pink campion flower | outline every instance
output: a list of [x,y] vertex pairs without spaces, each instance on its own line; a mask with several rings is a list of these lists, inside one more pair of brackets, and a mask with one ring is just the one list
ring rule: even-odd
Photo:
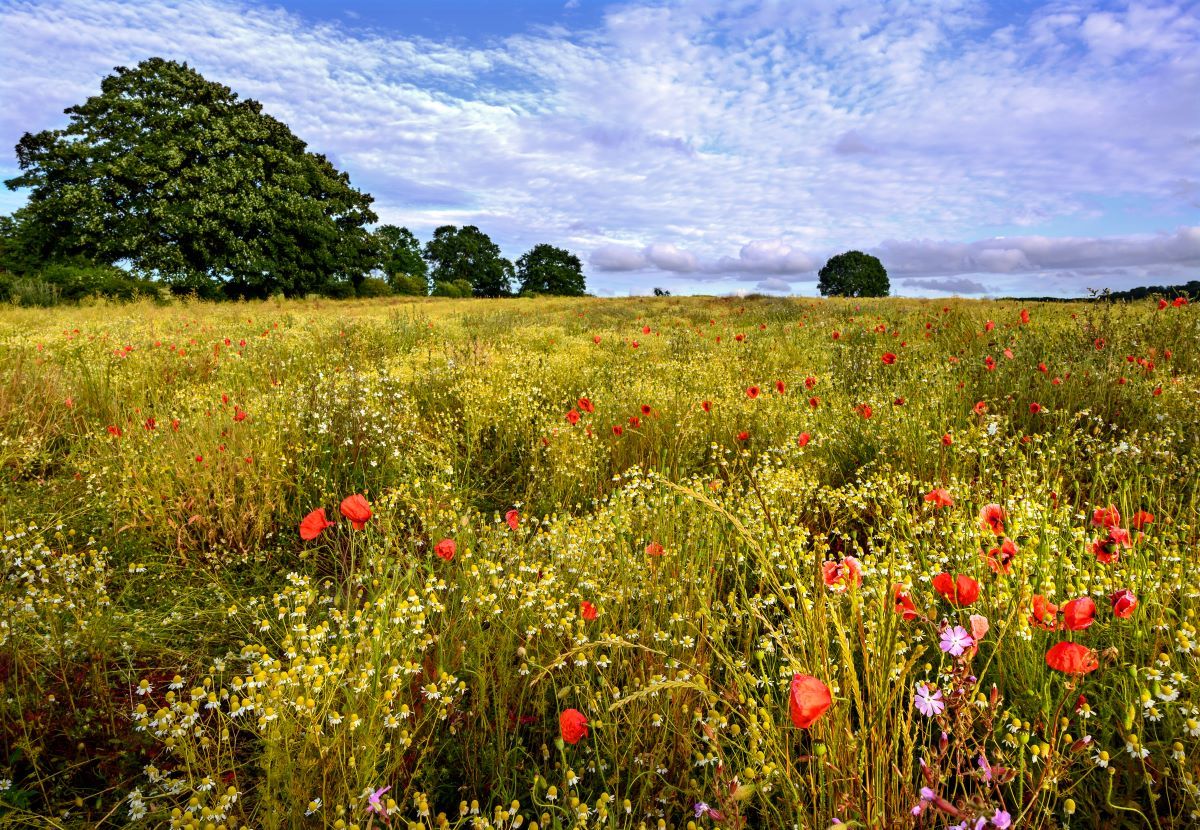
[[974,645],[974,640],[968,631],[961,626],[953,626],[942,630],[940,645],[941,650],[955,657],[962,656],[966,650]]
[[923,683],[919,683],[913,701],[915,708],[925,716],[930,718],[940,714],[944,711],[946,705],[942,698],[942,694],[939,689],[929,687]]
[[387,817],[387,807],[381,801],[381,797],[391,789],[390,785],[373,791],[368,797],[368,804],[367,811],[376,813],[384,817]]

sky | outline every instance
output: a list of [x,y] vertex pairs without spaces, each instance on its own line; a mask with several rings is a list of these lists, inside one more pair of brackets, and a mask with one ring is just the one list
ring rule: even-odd
[[[893,293],[909,296],[1083,296],[1091,289],[1179,283],[1200,277],[1200,2],[1031,2],[803,0],[631,2],[438,0],[434,2],[184,0],[177,2],[94,0],[0,0],[0,178],[18,174],[13,147],[24,132],[66,126],[63,109],[98,93],[103,76],[152,56],[186,61],[205,76],[257,101],[372,196],[381,221],[406,226],[425,241],[440,224],[478,225],[513,259],[544,241],[579,255],[592,294],[769,292],[815,295],[818,271],[828,257],[853,248],[877,255],[889,272]],[[27,194],[0,189],[0,214],[22,206]]]

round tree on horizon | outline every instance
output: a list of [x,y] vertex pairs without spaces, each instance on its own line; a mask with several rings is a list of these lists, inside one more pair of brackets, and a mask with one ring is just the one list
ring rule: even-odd
[[856,250],[852,250],[830,258],[819,272],[818,291],[824,296],[867,297],[888,297],[890,286],[886,270],[878,258]]
[[570,252],[552,245],[543,243],[537,245],[518,259],[516,265],[516,274],[522,294],[537,294],[571,296],[583,296],[585,292],[585,280],[579,258]]

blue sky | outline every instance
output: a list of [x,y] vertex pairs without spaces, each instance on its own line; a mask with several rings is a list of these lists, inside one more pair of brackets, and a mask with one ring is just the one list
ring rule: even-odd
[[[1182,282],[1200,275],[1200,2],[977,2],[973,0],[676,0],[672,2],[324,2],[0,0],[0,177],[17,173],[12,147],[23,132],[65,125],[62,109],[95,94],[110,69],[155,55],[187,61],[207,76],[257,100],[374,196],[381,220],[407,226],[424,240],[440,224],[477,224],[513,259],[538,242],[557,243],[582,257],[590,289],[599,294],[647,293],[657,285],[679,293],[816,293],[816,271],[831,254],[855,247],[879,255],[892,277],[893,292],[914,296],[1081,295],[1089,288]],[[2,191],[0,213],[20,207],[25,194]]]

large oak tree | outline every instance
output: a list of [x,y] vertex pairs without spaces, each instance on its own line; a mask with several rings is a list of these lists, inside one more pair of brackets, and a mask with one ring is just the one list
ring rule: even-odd
[[128,263],[134,270],[166,280],[176,290],[218,293],[264,296],[278,290],[293,296],[319,289],[331,281],[358,284],[372,268],[375,248],[365,227],[376,220],[369,195],[359,192],[323,155],[311,153],[283,122],[264,113],[260,104],[206,79],[185,64],[152,57],[131,69],[119,67],[101,82],[101,93],[65,111],[71,120],[67,128],[25,134],[16,147],[22,174],[5,182],[11,188],[31,188],[23,219],[33,224],[49,258],[82,256],[99,263]]

